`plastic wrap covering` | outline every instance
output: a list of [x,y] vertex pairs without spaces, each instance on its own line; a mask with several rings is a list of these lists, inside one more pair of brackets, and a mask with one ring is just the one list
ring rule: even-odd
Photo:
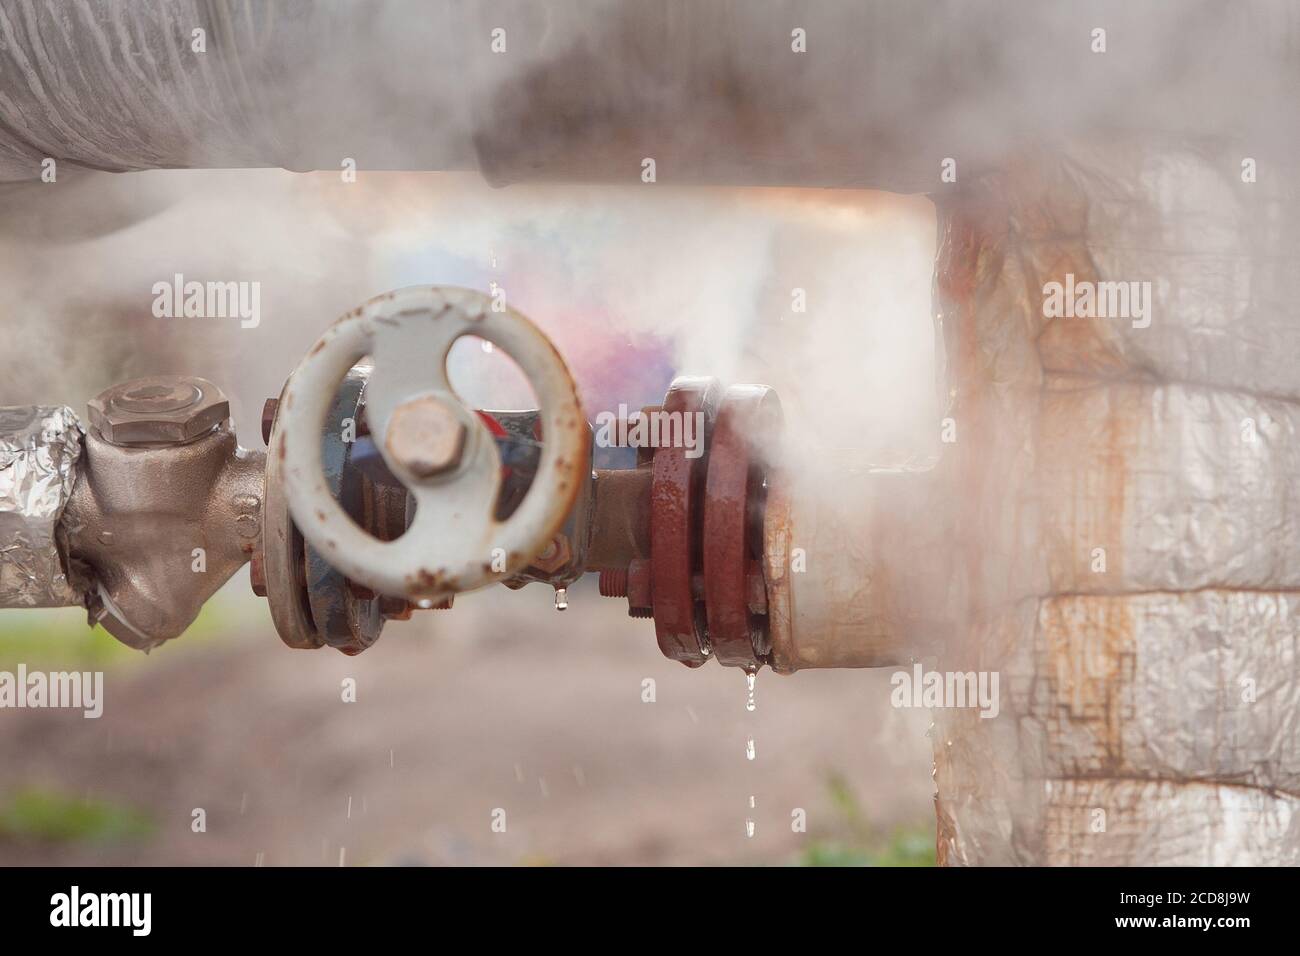
[[[1284,863],[1300,853],[1299,833],[1288,831],[1300,788],[1300,622],[1295,612],[1296,594],[1207,590],[1122,596],[1073,595],[1028,600],[992,615],[970,635],[984,655],[968,667],[1001,670],[1002,714],[989,722],[974,716],[947,719],[939,764],[954,796],[943,801],[948,835],[962,834],[949,862],[1045,862],[1212,863],[1220,856],[1196,856],[1204,839],[1235,862]],[[1249,838],[1239,846],[1161,821],[1150,807],[1131,801],[1136,792],[1160,794],[1159,805],[1183,820],[1205,818],[1203,802],[1218,799],[1224,808],[1251,808],[1236,839]],[[1136,837],[1151,820],[1160,825],[1163,838],[1184,841],[1154,853]],[[1094,838],[1107,833],[1126,833],[1124,845],[1140,855],[1113,857]],[[1268,825],[1292,842],[1268,843],[1250,829],[1273,814],[1281,822]],[[985,766],[977,758],[987,750],[1016,756]]]
[[1042,399],[1037,479],[1050,588],[1053,593],[1104,593],[1222,587],[1271,589],[1300,588],[1300,404],[1196,386],[1113,383],[1053,376]]
[[[1293,170],[1275,169],[1266,188],[1241,180],[1240,151],[1178,141],[1029,155],[938,203],[942,234],[938,282],[959,438],[946,465],[957,510],[954,545],[969,585],[959,616],[961,635],[938,657],[938,669],[997,671],[1001,676],[1000,714],[987,720],[971,709],[934,711],[940,861],[959,864],[1297,864],[1300,854],[1300,618],[1295,607],[1300,585],[1300,326],[1288,312],[1300,287],[1300,211]],[[1045,317],[1045,285],[1070,282],[1150,282],[1145,315],[1113,314],[1105,318]]]
[[[1043,175],[1068,233],[1028,237],[1020,249],[1032,291],[1071,272],[1077,280],[1150,281],[1150,325],[1147,317],[1122,319],[1034,316],[1044,327],[1038,346],[1045,369],[1104,376],[1154,375],[1163,379],[1300,398],[1300,380],[1295,361],[1300,352],[1300,325],[1294,310],[1300,298],[1300,271],[1286,251],[1300,249],[1300,218],[1294,214],[1300,195],[1296,176],[1238,146],[1178,143],[1147,151],[1116,149],[1109,142],[1103,147],[1084,145]],[[1253,182],[1243,182],[1243,162],[1248,157],[1257,164]]]
[[1208,782],[1166,782],[1112,779],[1049,782],[1045,784],[1046,831],[1044,855],[1056,865],[1112,865],[1117,861],[1163,866],[1248,866],[1266,864],[1295,867],[1300,864],[1300,801],[1295,796]]
[[58,523],[76,480],[83,431],[75,413],[65,406],[0,406],[0,607],[47,607],[80,604],[80,599],[68,578],[56,536]]

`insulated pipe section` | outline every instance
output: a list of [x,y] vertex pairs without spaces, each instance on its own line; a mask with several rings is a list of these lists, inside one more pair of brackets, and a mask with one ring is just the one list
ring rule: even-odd
[[[260,4],[222,0],[85,3],[78,0],[8,0],[0,13],[0,182],[39,179],[47,161],[114,171],[172,167],[276,166],[337,171],[348,158],[361,169],[481,169],[494,184],[554,179],[640,183],[647,157],[656,161],[656,182],[861,187],[913,193],[938,189],[941,158],[958,156],[962,175],[998,161],[1026,135],[1095,123],[1094,110],[1061,108],[1074,103],[1123,103],[1124,111],[1102,110],[1108,124],[1136,132],[1242,129],[1258,151],[1288,136],[1292,89],[1269,79],[1294,74],[1297,36],[1288,3],[1247,5],[1228,20],[1171,37],[1167,15],[1122,2],[1079,10],[1030,4],[976,5],[954,0],[904,7],[892,0],[837,4],[735,0],[615,0],[594,10],[586,0],[498,0],[492,3],[415,0],[328,4],[297,0]],[[1088,39],[1100,19],[1128,51],[1163,51],[1165,55],[1128,57],[1122,69],[1098,70]],[[1251,111],[1222,90],[1251,89]],[[1196,62],[1192,72],[1168,70],[1169,62]],[[1216,50],[1211,64],[1201,55],[1207,43]]]
[[67,406],[0,406],[0,607],[53,607],[82,604],[81,583],[69,574],[69,561],[57,528],[81,471],[83,430],[77,415]]
[[1300,620],[1294,612],[1300,565],[1300,340],[1293,304],[1300,299],[1300,179],[1293,162],[1254,182],[1243,179],[1240,143],[1170,140],[1157,145],[1081,142],[1064,153],[1025,154],[1012,175],[981,176],[940,207],[941,243],[937,277],[953,383],[951,415],[961,435],[946,458],[947,497],[957,503],[951,543],[961,594],[958,636],[928,665],[944,673],[976,672],[1000,678],[1000,712],[990,720],[971,707],[934,711],[939,861],[983,865],[1297,865],[1300,861]]

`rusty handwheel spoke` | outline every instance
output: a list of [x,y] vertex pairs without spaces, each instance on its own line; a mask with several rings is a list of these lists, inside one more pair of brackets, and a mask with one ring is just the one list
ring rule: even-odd
[[[693,584],[700,567],[700,521],[706,457],[689,458],[685,447],[664,447],[655,450],[651,494],[652,510],[650,574],[652,579],[653,611],[657,640],[663,655],[694,667],[705,663],[709,653],[703,618]],[[701,447],[707,447],[707,433],[717,413],[721,390],[716,378],[678,377],[670,386],[662,407],[662,413],[680,415],[684,429],[687,416],[701,414],[706,433],[698,436]]]
[[781,427],[782,415],[776,392],[764,385],[733,385],[725,391],[712,433],[705,486],[703,522],[703,588],[709,638],[714,654],[723,665],[757,668],[768,654],[765,618],[754,610],[761,592],[761,524],[754,517],[761,514],[766,464],[757,449],[772,446]]

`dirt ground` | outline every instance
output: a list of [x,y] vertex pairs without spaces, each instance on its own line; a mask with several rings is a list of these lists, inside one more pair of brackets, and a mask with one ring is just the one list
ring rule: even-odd
[[[891,709],[887,671],[806,672],[790,677],[759,674],[756,711],[746,712],[744,675],[712,664],[694,672],[660,657],[648,622],[627,619],[619,603],[580,587],[563,615],[553,610],[548,589],[463,596],[453,611],[427,612],[404,624],[390,624],[378,645],[354,660],[330,651],[289,651],[276,639],[264,607],[239,591],[239,623],[188,648],[167,647],[107,671],[104,717],[93,721],[68,711],[7,711],[0,715],[1,790],[36,786],[139,808],[155,823],[149,838],[124,842],[0,840],[0,863],[361,865],[372,864],[768,864],[792,862],[815,840],[844,838],[846,827],[884,835],[897,826],[933,827],[927,713]],[[861,819],[853,825],[834,796],[836,774],[859,807]],[[793,833],[790,818],[795,807],[807,811],[808,833]],[[357,702],[343,702],[342,681],[356,679]],[[194,808],[206,811],[206,833],[191,830]],[[642,702],[643,679],[655,679],[655,702]],[[496,810],[505,810],[505,833],[491,829]],[[752,733],[757,757],[746,760],[746,741]],[[755,821],[754,837],[744,835],[747,816]]]

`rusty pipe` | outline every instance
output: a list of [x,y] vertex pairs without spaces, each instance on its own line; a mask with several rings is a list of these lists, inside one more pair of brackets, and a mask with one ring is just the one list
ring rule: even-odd
[[652,473],[646,468],[628,469],[595,469],[593,483],[593,509],[586,565],[587,569],[597,571],[608,568],[626,568],[633,560],[649,558],[650,551],[651,504],[650,499]]

